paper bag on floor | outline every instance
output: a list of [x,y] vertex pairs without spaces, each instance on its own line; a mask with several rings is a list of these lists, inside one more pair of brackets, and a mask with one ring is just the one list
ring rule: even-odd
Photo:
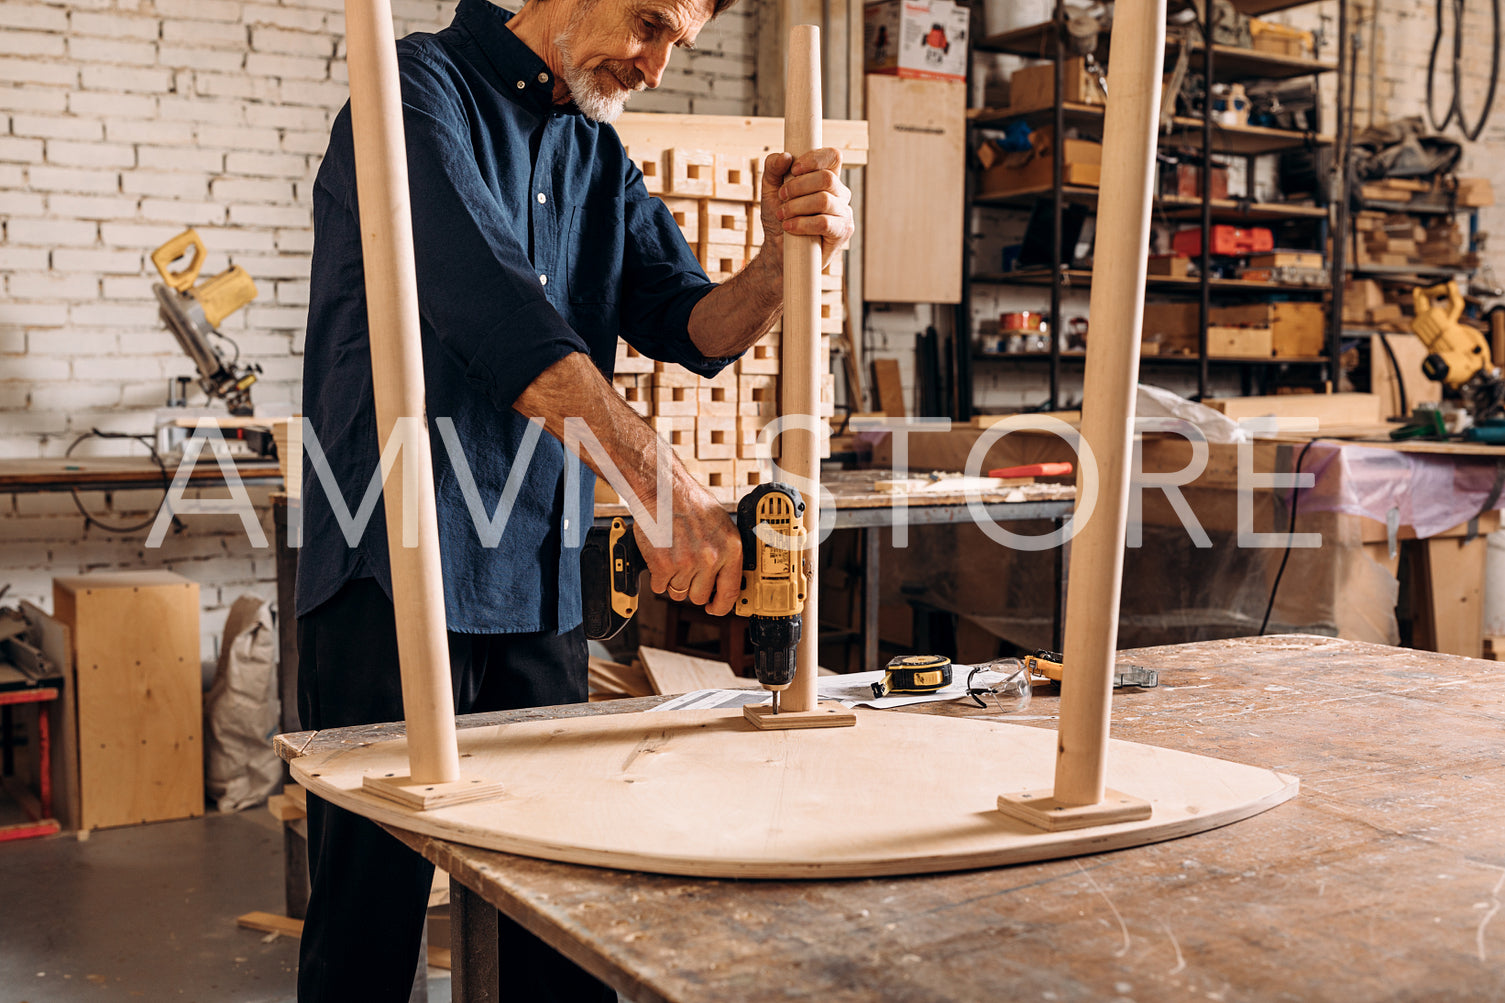
[[282,784],[281,764],[271,745],[271,737],[278,729],[280,714],[277,673],[277,637],[268,603],[254,596],[243,596],[234,603],[226,622],[215,680],[205,700],[207,773],[206,792],[221,812],[236,811],[263,803]]

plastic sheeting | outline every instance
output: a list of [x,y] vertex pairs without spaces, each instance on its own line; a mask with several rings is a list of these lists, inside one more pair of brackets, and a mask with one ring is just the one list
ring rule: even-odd
[[[1412,527],[1418,539],[1433,536],[1481,515],[1496,477],[1497,458],[1454,454],[1416,453],[1321,440],[1314,441],[1301,465],[1302,471],[1315,474],[1315,486],[1300,491],[1298,510],[1336,512],[1370,518],[1385,523],[1393,510],[1397,515],[1396,525]],[[1492,508],[1505,507],[1499,499]]]

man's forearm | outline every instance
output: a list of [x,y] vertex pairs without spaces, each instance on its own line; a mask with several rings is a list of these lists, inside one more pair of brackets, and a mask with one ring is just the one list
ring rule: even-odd
[[[661,449],[672,473],[669,484],[688,475],[667,444],[614,390],[587,355],[576,352],[555,363],[532,381],[515,402],[514,409],[530,418],[543,417],[547,431],[568,444],[572,437],[566,427],[566,419],[581,419],[625,478],[632,497],[623,498],[632,507],[635,498],[650,514],[658,504],[658,466]],[[599,459],[585,449],[577,449],[581,459],[597,474],[603,474]]]
[[783,301],[783,276],[781,255],[775,246],[767,245],[740,273],[715,288],[698,303],[691,314],[688,327],[691,340],[702,354],[710,358],[721,358],[740,354],[765,335],[782,313]]

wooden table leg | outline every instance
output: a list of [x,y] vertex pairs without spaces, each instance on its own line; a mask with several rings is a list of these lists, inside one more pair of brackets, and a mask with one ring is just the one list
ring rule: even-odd
[[[1054,582],[1054,595],[1052,625],[1052,650],[1059,652],[1063,650],[1065,645],[1065,611],[1069,580],[1069,571],[1071,542],[1066,538],[1055,551]],[[1061,530],[1071,517],[1067,515],[1055,519],[1056,530]]]
[[284,848],[284,883],[286,916],[296,919],[305,919],[310,892],[306,820],[301,818],[283,822]]
[[879,573],[880,553],[880,533],[878,527],[869,527],[860,530],[864,554],[863,565],[863,584],[862,671],[872,671],[878,668],[880,583]]
[[498,914],[496,909],[460,882],[451,878],[450,891],[452,974],[452,998],[455,1003],[499,1003]]
[[1424,550],[1422,574],[1418,578],[1425,583],[1425,595],[1413,596],[1413,604],[1419,607],[1423,604],[1429,615],[1423,618],[1430,626],[1430,643],[1437,652],[1478,658],[1482,653],[1482,589],[1487,546],[1485,538],[1481,536],[1471,540],[1455,537],[1434,538],[1418,542]]

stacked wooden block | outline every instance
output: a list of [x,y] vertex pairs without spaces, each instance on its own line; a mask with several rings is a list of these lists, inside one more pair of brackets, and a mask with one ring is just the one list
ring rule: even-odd
[[[669,442],[688,469],[720,500],[731,501],[772,477],[768,457],[777,455],[777,442],[759,458],[758,439],[765,426],[780,414],[781,324],[777,324],[738,361],[711,380],[642,356],[624,342],[618,344],[614,383],[621,396]],[[712,282],[726,282],[754,258],[764,239],[759,198],[761,160],[749,154],[675,147],[664,150],[628,150],[643,172],[646,188],[663,200]],[[837,254],[821,275],[821,358],[830,358],[830,334],[842,331],[843,256]],[[820,417],[834,415],[834,376],[827,372],[822,381]]]

